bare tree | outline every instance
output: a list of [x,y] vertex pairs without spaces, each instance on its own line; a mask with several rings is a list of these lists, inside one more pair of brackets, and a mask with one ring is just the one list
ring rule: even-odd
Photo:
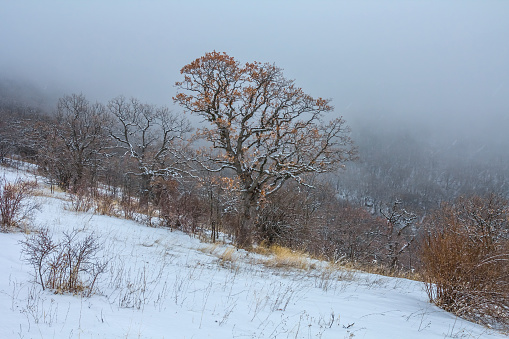
[[27,157],[31,157],[36,154],[39,144],[35,144],[31,143],[32,139],[28,131],[32,130],[34,123],[42,118],[41,109],[30,107],[20,104],[10,104],[0,103],[0,163],[8,163],[12,155]]
[[455,216],[462,225],[469,236],[469,240],[478,246],[490,250],[495,250],[503,242],[509,240],[509,201],[505,198],[499,195],[491,193],[485,196],[460,197],[456,200],[455,207]]
[[126,156],[134,160],[136,169],[128,174],[136,175],[141,180],[140,195],[140,205],[145,206],[149,200],[151,188],[151,181],[156,177],[170,177],[182,174],[182,170],[178,166],[181,158],[177,150],[180,146],[179,142],[184,140],[184,135],[192,130],[186,118],[173,113],[166,107],[157,107],[148,104],[144,104],[133,98],[129,99],[120,96],[108,102],[108,111],[116,118],[116,122],[110,130],[110,135],[116,143],[116,147]]
[[57,112],[55,120],[41,125],[38,132],[43,146],[40,150],[41,165],[47,173],[58,178],[60,186],[66,189],[71,188],[75,192],[87,175],[91,185],[95,181],[98,167],[108,144],[106,129],[109,123],[105,111],[104,106],[98,103],[90,103],[83,94],[71,94],[58,99]]
[[13,142],[9,130],[11,126],[10,115],[7,110],[0,107],[0,164],[6,163],[8,155],[12,152],[13,148]]
[[386,206],[383,210],[381,207],[380,212],[386,220],[386,227],[384,232],[386,239],[386,255],[390,269],[396,269],[400,255],[407,251],[415,239],[415,232],[412,232],[411,227],[414,223],[417,217],[414,213],[408,211],[401,206],[402,202],[400,200],[396,200],[392,206]]
[[212,150],[201,153],[201,164],[209,171],[232,171],[239,178],[242,203],[237,241],[240,246],[249,245],[253,222],[252,213],[261,198],[276,191],[289,179],[305,184],[302,174],[312,172],[321,173],[329,171],[354,157],[355,153],[345,122],[341,117],[327,122],[323,121],[323,115],[334,111],[328,100],[320,98],[316,99],[308,95],[283,76],[282,69],[270,64],[255,62],[242,65],[235,59],[223,53],[211,52],[185,66],[181,70],[185,80],[176,83],[177,88],[184,91],[177,94],[174,100],[188,111],[204,118],[212,126],[201,128],[196,135],[212,144]]

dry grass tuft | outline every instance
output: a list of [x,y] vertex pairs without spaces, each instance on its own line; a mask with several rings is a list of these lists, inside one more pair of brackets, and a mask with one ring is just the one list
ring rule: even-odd
[[95,209],[97,214],[118,217],[120,216],[120,212],[119,214],[118,209],[119,204],[118,200],[111,196],[107,195],[98,195],[95,199],[95,205],[96,203]]
[[265,261],[264,264],[270,267],[278,267],[295,268],[299,269],[308,270],[312,267],[309,255],[304,252],[293,250],[282,246],[276,245],[272,245],[269,249],[271,254],[271,258]]
[[225,250],[219,257],[219,259],[223,262],[235,262],[238,258],[238,256],[236,254],[237,250],[233,247],[229,247],[225,249]]
[[219,244],[217,243],[212,243],[204,247],[199,248],[199,252],[200,251],[203,253],[214,255],[215,255],[217,250],[219,246]]
[[269,247],[267,247],[262,241],[262,243],[256,246],[254,246],[251,248],[251,252],[262,255],[266,256],[271,255],[271,252]]

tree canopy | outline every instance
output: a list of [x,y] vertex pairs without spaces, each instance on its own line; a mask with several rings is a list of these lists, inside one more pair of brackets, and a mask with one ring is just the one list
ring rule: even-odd
[[272,64],[256,62],[242,64],[227,54],[213,51],[195,60],[181,69],[184,79],[175,84],[180,91],[173,99],[187,111],[202,117],[210,125],[197,130],[197,136],[206,140],[212,145],[212,150],[201,152],[199,160],[203,167],[210,171],[232,170],[239,178],[241,198],[243,202],[244,217],[241,223],[241,233],[250,231],[244,226],[251,217],[251,207],[256,206],[262,197],[275,192],[289,179],[305,184],[304,173],[323,173],[335,169],[343,163],[355,157],[355,149],[349,136],[349,130],[342,118],[324,119],[325,115],[334,112],[329,99],[314,98],[295,85],[293,81],[284,77],[282,69]]

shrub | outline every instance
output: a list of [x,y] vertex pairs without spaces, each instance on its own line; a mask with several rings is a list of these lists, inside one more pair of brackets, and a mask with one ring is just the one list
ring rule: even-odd
[[492,196],[485,198],[474,197],[467,199],[463,198],[458,200],[455,205],[445,204],[426,222],[428,232],[421,243],[420,253],[423,266],[422,271],[430,301],[442,308],[464,318],[490,326],[509,325],[509,253],[507,209],[508,202],[498,197]]
[[80,237],[80,231],[75,229],[68,233],[64,231],[62,240],[55,242],[47,228],[41,228],[38,232],[34,232],[21,242],[22,246],[22,252],[25,256],[25,260],[32,265],[36,273],[36,281],[41,285],[43,289],[48,288],[55,290],[56,293],[70,292],[75,294],[80,293],[89,296],[93,293],[95,284],[99,275],[106,271],[107,262],[99,260],[98,253],[102,247],[93,233],[84,237]]
[[267,197],[258,210],[256,238],[259,244],[265,244],[268,248],[272,245],[277,245],[296,250],[303,250],[316,257],[320,257],[335,262],[352,262],[371,263],[381,251],[380,247],[381,239],[380,225],[384,223],[372,215],[362,207],[355,206],[339,199],[333,189],[328,185],[316,183],[316,189],[289,185]]
[[122,196],[122,198],[120,204],[121,210],[124,218],[127,219],[133,220],[136,210],[136,206],[135,199],[129,196]]
[[159,179],[154,186],[155,197],[154,202],[158,209],[160,219],[163,226],[189,233],[195,234],[198,230],[198,218],[203,212],[199,198],[191,192],[192,188],[185,189],[185,186],[178,190],[178,185],[175,181]]
[[37,206],[33,203],[29,203],[28,199],[36,187],[36,183],[32,181],[24,181],[18,178],[14,183],[7,182],[5,177],[0,179],[0,224],[3,231],[10,227],[18,226],[22,221],[26,220]]
[[67,209],[77,212],[87,212],[93,208],[94,204],[94,199],[92,193],[89,188],[83,186],[79,186],[75,188],[75,193],[69,193],[68,195],[70,203]]
[[118,203],[117,203],[116,199],[112,196],[107,194],[98,194],[95,199],[96,207],[96,212],[101,215],[114,216],[116,217],[120,215],[119,214],[116,207]]

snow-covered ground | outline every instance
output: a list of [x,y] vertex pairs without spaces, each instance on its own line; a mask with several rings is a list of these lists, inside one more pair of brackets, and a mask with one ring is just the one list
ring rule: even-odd
[[[34,283],[33,268],[22,259],[20,242],[26,236],[21,233],[0,233],[0,338],[379,338],[507,338],[504,335],[458,318],[430,304],[420,282],[344,270],[328,269],[322,264],[305,271],[293,269],[269,268],[263,265],[263,256],[234,250],[225,245],[214,245],[202,242],[183,233],[148,227],[132,221],[87,213],[78,213],[67,210],[63,195],[52,197],[46,189],[46,194],[34,197],[41,205],[34,217],[34,224],[49,227],[56,236],[66,230],[79,229],[82,234],[94,233],[105,246],[101,256],[109,261],[108,270],[97,284],[98,292],[89,298],[73,295],[58,295]],[[18,176],[31,176],[27,173],[0,168],[0,176],[13,180]]]

